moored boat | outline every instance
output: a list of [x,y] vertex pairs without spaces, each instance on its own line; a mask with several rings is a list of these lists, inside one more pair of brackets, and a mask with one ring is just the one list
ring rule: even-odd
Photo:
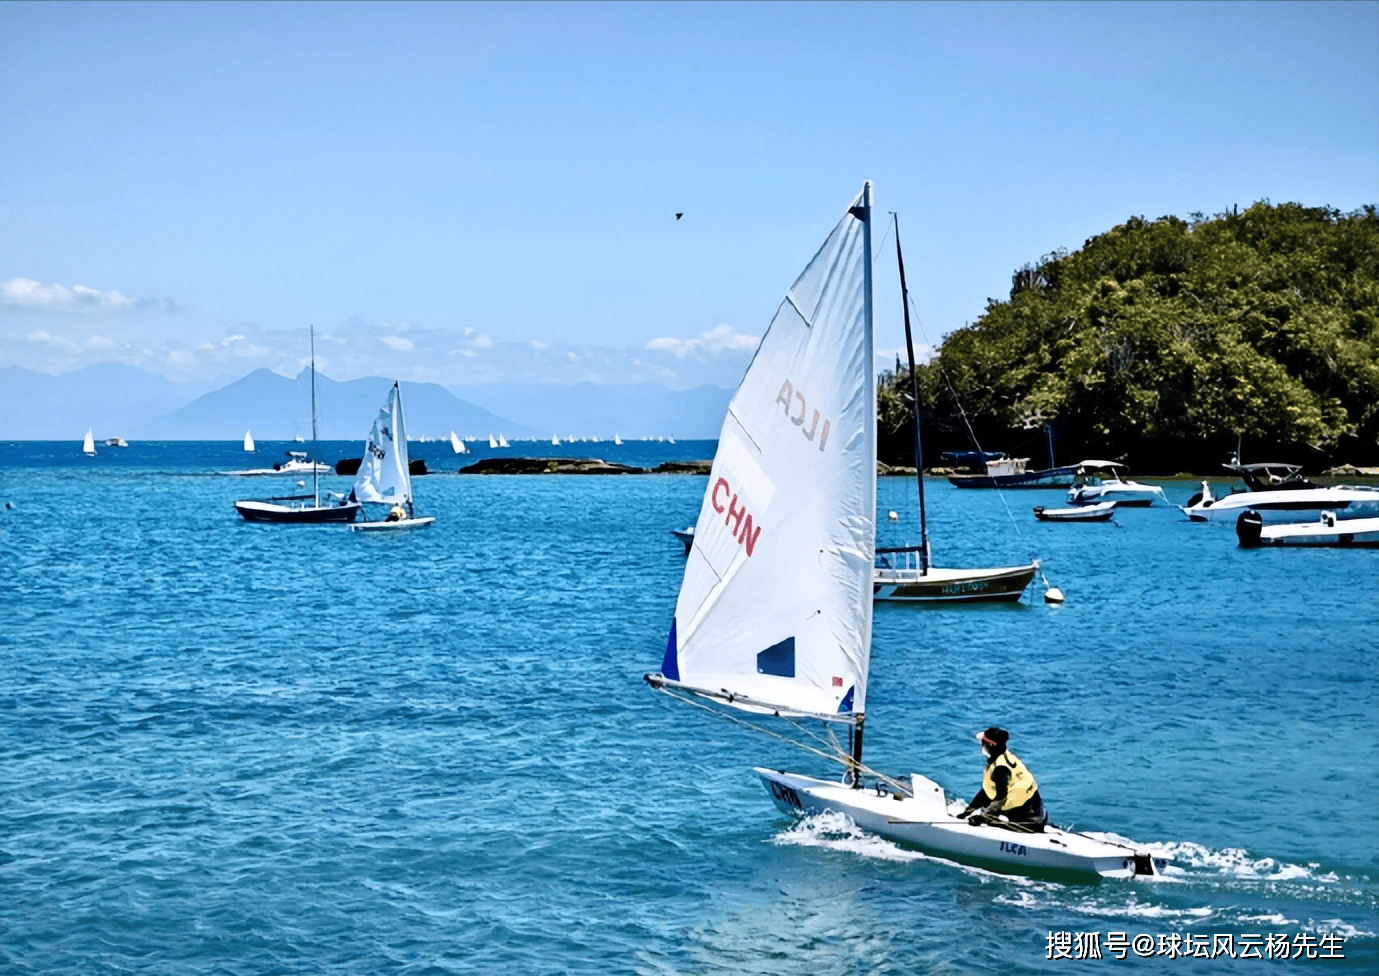
[[1101,460],[1083,460],[1076,468],[1076,481],[1067,494],[1069,505],[1092,505],[1108,501],[1114,502],[1123,507],[1146,507],[1158,502],[1170,504],[1162,488],[1124,479],[1121,474],[1127,467],[1120,462]]
[[1318,519],[1312,522],[1286,522],[1266,525],[1259,512],[1249,509],[1242,513],[1236,521],[1236,531],[1239,545],[1243,548],[1252,548],[1276,546],[1352,548],[1379,548],[1379,517],[1368,518],[1338,519],[1333,512],[1323,511]]
[[1111,518],[1117,507],[1117,501],[1105,501],[1100,503],[1063,508],[1047,508],[1043,506],[1033,506],[1033,512],[1036,518],[1042,521],[1077,522],[1105,521]]

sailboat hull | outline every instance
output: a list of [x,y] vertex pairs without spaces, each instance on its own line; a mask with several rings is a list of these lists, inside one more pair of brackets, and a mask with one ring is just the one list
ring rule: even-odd
[[390,531],[396,531],[427,528],[436,521],[436,517],[426,517],[409,519],[356,522],[349,526],[350,530],[359,532]]
[[275,501],[242,500],[234,503],[237,512],[248,522],[304,524],[323,523],[349,523],[354,521],[361,507],[358,503],[347,503],[342,505],[320,506],[310,503],[296,505]]
[[926,854],[1005,873],[1095,881],[1101,878],[1122,878],[1157,874],[1159,866],[1143,851],[1050,826],[1043,833],[1024,833],[992,825],[974,826],[949,814],[941,787],[921,775],[912,776],[915,796],[874,789],[854,789],[840,783],[782,771],[754,768],[780,810],[798,817],[830,812],[844,813],[860,828]]
[[1019,600],[1038,568],[1036,562],[1024,566],[983,569],[947,569],[931,567],[926,573],[915,567],[890,568],[877,566],[873,580],[873,600],[880,602],[950,603],[961,602],[1011,602]]

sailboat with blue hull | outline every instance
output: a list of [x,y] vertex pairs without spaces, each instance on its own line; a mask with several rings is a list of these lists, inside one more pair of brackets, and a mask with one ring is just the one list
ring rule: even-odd
[[808,752],[843,766],[841,782],[761,767],[754,770],[776,803],[794,815],[841,811],[866,830],[943,857],[1014,872],[1099,877],[1155,873],[1154,861],[1141,850],[1055,829],[1024,835],[995,825],[974,826],[952,814],[942,789],[917,773],[901,780],[873,770],[862,761],[872,632],[876,507],[876,405],[872,339],[871,184],[866,184],[782,301],[728,409],[689,551],[661,670],[645,676],[652,688],[743,722],[760,723],[777,736],[778,721],[820,732],[802,745]]

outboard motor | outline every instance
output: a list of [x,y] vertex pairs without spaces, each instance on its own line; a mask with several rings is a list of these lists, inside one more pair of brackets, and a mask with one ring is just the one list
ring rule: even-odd
[[1263,521],[1261,514],[1252,509],[1248,509],[1237,518],[1236,530],[1239,546],[1246,548],[1260,547]]

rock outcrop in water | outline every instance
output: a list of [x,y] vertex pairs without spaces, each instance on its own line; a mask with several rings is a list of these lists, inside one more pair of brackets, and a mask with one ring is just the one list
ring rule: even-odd
[[652,469],[619,464],[595,458],[548,457],[540,458],[518,457],[496,457],[482,459],[471,465],[461,468],[458,474],[568,474],[593,475],[663,474],[679,473],[688,474],[708,474],[711,462],[704,461],[682,462],[666,462]]

